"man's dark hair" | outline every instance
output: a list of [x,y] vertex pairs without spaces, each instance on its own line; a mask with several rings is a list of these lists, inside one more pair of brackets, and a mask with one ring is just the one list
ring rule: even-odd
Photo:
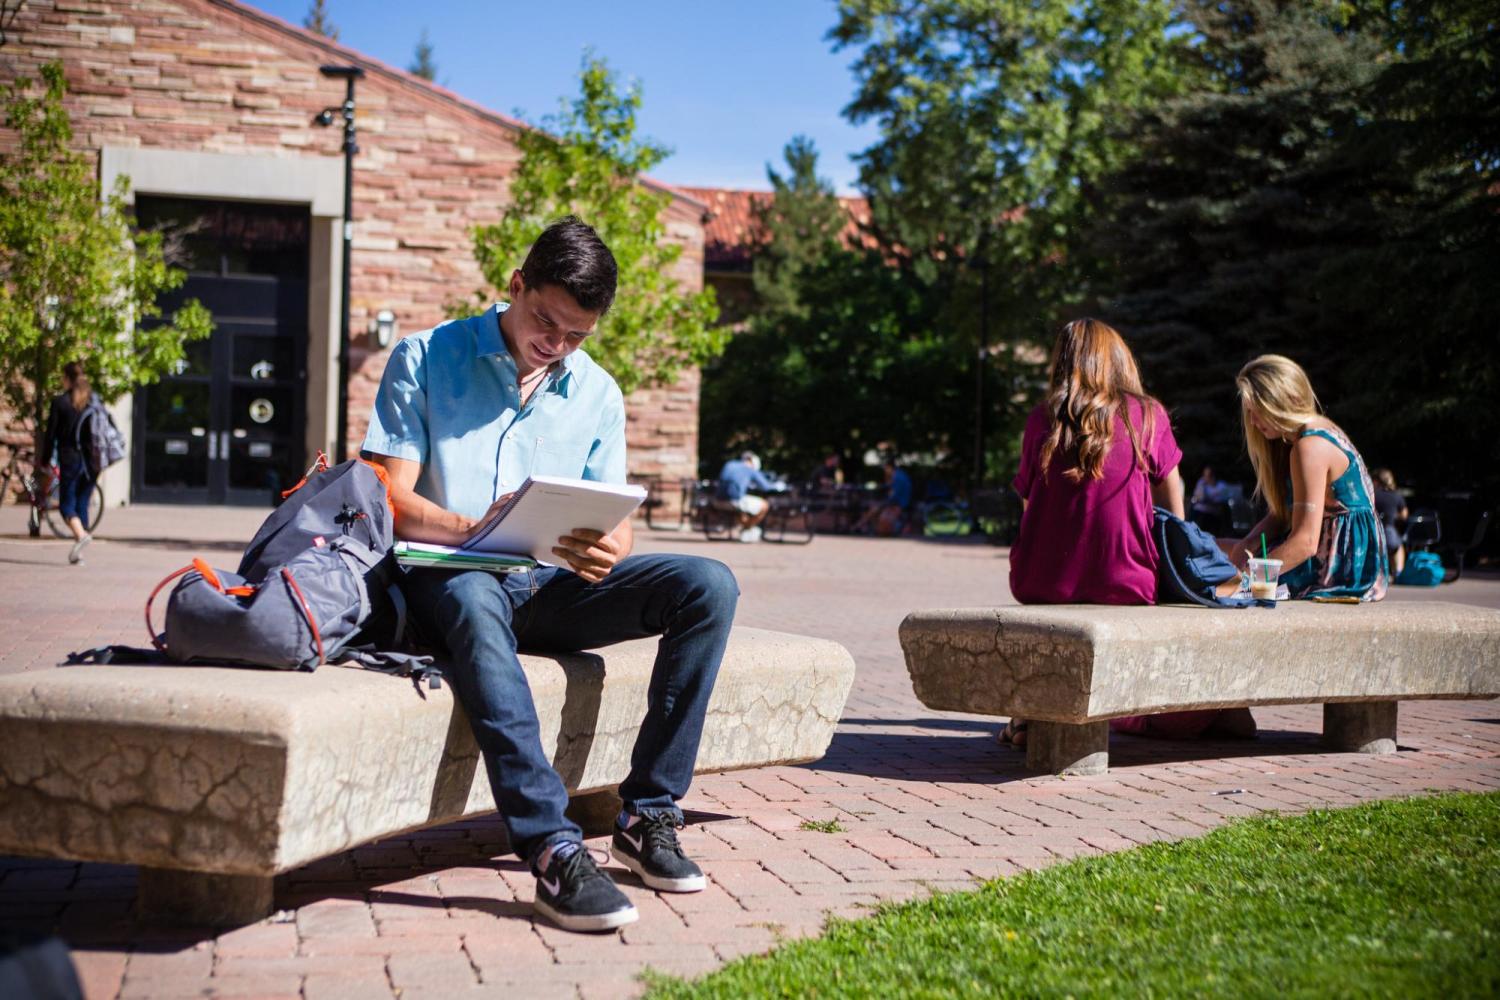
[[538,289],[548,285],[561,286],[585,311],[602,314],[609,310],[615,295],[618,271],[614,256],[591,226],[570,215],[548,226],[533,244],[521,268],[522,277],[527,287]]

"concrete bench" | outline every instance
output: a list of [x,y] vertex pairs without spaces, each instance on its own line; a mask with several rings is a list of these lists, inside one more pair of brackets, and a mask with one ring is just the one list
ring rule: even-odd
[[1394,753],[1399,700],[1488,698],[1500,694],[1500,611],[1454,604],[1392,601],[1360,606],[1283,601],[1276,609],[1221,610],[1197,607],[1038,606],[921,611],[909,615],[900,628],[900,639],[916,695],[928,708],[1028,719],[1027,767],[1070,775],[1104,773],[1108,764],[1109,718],[1169,711],[1322,702],[1325,740],[1334,750]]
[[[213,925],[251,923],[273,910],[272,876],[375,839],[494,811],[490,787],[469,727],[448,686],[419,692],[409,680],[356,669],[324,667],[311,674],[233,668],[77,666],[0,677],[0,853],[140,865],[138,906],[146,917]],[[699,773],[814,760],[825,754],[854,678],[853,658],[836,642],[739,627],[734,631],[709,708],[697,769]],[[638,640],[584,655],[522,657],[548,747],[588,827],[619,809],[613,790],[628,773],[630,754],[645,707],[656,640]]]

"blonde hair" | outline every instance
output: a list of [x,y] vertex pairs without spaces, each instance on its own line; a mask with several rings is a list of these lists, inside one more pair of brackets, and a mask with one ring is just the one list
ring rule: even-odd
[[[1041,449],[1040,465],[1044,478],[1053,456],[1059,454],[1072,458],[1075,464],[1063,474],[1074,481],[1103,478],[1103,467],[1113,440],[1115,414],[1120,414],[1127,430],[1136,466],[1146,469],[1142,439],[1150,440],[1158,403],[1143,391],[1136,361],[1118,331],[1097,319],[1085,318],[1069,322],[1058,335],[1051,358],[1048,390],[1044,403],[1050,419],[1050,432]],[[1134,399],[1141,405],[1143,426],[1139,432],[1132,422],[1126,400]]]
[[[1242,422],[1247,451],[1257,478],[1256,495],[1263,498],[1273,516],[1283,523],[1290,523],[1290,498],[1288,492],[1292,443],[1282,439],[1281,435],[1295,436],[1310,422],[1322,416],[1322,409],[1305,371],[1291,359],[1278,355],[1262,355],[1247,363],[1235,378],[1242,406]],[[1252,408],[1264,422],[1278,432],[1277,439],[1267,439],[1249,419]]]

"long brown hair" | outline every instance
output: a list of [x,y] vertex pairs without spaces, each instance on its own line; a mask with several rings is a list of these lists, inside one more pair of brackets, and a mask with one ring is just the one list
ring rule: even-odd
[[[1050,362],[1049,388],[1045,398],[1051,429],[1040,454],[1040,464],[1044,477],[1054,454],[1071,457],[1075,464],[1063,474],[1075,481],[1101,478],[1114,433],[1114,418],[1118,413],[1123,419],[1137,467],[1146,469],[1143,441],[1151,439],[1158,402],[1144,392],[1135,359],[1118,331],[1098,319],[1086,318],[1069,322],[1058,335]],[[1141,405],[1143,426],[1137,431],[1126,403],[1133,398]]]
[[1288,493],[1292,444],[1280,437],[1271,440],[1257,430],[1249,417],[1252,410],[1278,433],[1295,438],[1302,428],[1322,415],[1321,406],[1305,372],[1295,361],[1280,355],[1262,355],[1247,363],[1239,372],[1236,382],[1242,405],[1242,421],[1247,450],[1257,478],[1257,494],[1265,500],[1271,513],[1282,523],[1290,523],[1290,497]]
[[64,367],[63,371],[65,382],[70,394],[70,399],[75,409],[81,410],[85,407],[92,395],[91,383],[79,362],[68,362]]

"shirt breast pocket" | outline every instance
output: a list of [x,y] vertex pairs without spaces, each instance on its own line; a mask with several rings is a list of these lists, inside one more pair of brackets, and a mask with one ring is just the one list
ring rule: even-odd
[[536,438],[531,474],[573,478],[582,478],[592,443],[589,439],[554,436]]

